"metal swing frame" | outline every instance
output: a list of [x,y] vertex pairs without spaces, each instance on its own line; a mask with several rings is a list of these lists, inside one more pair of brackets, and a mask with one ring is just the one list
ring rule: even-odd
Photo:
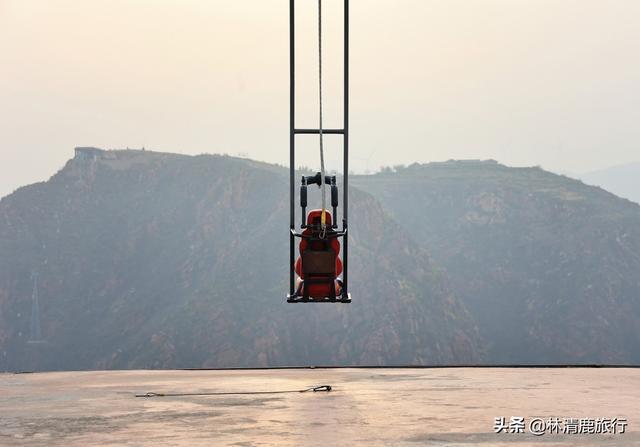
[[[308,237],[296,232],[295,189],[295,175],[296,135],[320,135],[320,129],[300,129],[295,126],[295,20],[295,0],[289,0],[290,65],[290,202],[290,232],[289,293],[286,298],[288,303],[321,303],[328,302],[351,303],[351,296],[348,292],[348,209],[349,149],[348,145],[349,127],[348,113],[349,99],[349,0],[343,0],[344,4],[344,72],[343,76],[344,88],[344,100],[343,110],[344,120],[342,129],[322,129],[322,134],[336,135],[343,135],[343,202],[342,231],[336,231],[338,226],[337,205],[338,194],[335,176],[326,176],[325,183],[332,186],[333,225],[326,237],[331,238],[342,237],[342,262],[343,266],[341,295],[336,296],[335,292],[329,296],[322,299],[310,299],[308,294],[300,295],[295,289],[295,282],[296,238]],[[317,178],[322,186],[322,179],[320,173],[315,176],[307,177],[303,176],[301,184],[301,205],[302,211],[301,228],[306,228],[306,188],[312,179]]]

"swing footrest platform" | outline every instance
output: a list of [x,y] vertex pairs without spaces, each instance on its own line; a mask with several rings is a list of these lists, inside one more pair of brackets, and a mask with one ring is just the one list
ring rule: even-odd
[[341,295],[334,298],[331,297],[315,298],[312,297],[306,298],[300,295],[287,295],[287,302],[290,303],[351,303],[351,294],[347,293],[346,295]]

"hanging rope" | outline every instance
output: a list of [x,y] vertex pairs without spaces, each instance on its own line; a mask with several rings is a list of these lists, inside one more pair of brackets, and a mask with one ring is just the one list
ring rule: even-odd
[[142,394],[136,394],[135,397],[151,398],[154,397],[176,397],[199,396],[218,396],[241,395],[253,395],[276,394],[294,393],[317,392],[330,392],[333,388],[329,385],[319,385],[321,386],[310,387],[305,389],[297,390],[264,391],[227,392],[192,393],[162,393],[150,392]]
[[320,184],[321,190],[321,203],[322,207],[321,220],[321,238],[324,238],[326,234],[326,203],[325,180],[325,173],[323,139],[323,114],[322,91],[322,0],[318,0],[318,39],[319,43],[318,47],[319,51],[319,133],[320,153],[321,175],[321,180]]

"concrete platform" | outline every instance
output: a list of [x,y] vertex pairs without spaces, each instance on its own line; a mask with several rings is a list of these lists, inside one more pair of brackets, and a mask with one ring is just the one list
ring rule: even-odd
[[[152,446],[303,446],[307,445],[322,446],[464,446],[475,444],[486,446],[539,446],[580,445],[607,446],[640,445],[640,368],[436,368],[432,369],[293,369],[289,370],[64,372],[25,374],[0,374],[0,446],[94,446],[101,445]],[[625,434],[549,434],[534,437],[528,424],[535,418],[626,418]],[[217,392],[294,390],[327,383],[334,389],[329,393],[314,393],[136,398],[134,393],[157,392]],[[495,417],[504,417],[507,424],[512,416],[525,418],[525,433],[494,433]]]

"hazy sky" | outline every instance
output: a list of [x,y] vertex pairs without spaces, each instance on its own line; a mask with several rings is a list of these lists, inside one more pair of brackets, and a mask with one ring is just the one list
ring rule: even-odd
[[[351,130],[352,166],[358,171],[389,165],[457,158],[493,158],[510,165],[539,165],[552,170],[578,173],[640,159],[640,0],[351,0]],[[112,148],[138,147],[182,153],[225,152],[283,164],[288,162],[288,0],[0,0],[0,197],[21,185],[47,179],[71,157],[73,147],[84,145]],[[316,0],[298,0],[299,127],[315,126],[317,118]],[[326,126],[338,126],[341,121],[341,0],[324,0],[325,18]],[[299,136],[301,161],[314,168],[318,163],[317,138]],[[333,137],[328,143],[330,169],[339,163],[339,141]]]

